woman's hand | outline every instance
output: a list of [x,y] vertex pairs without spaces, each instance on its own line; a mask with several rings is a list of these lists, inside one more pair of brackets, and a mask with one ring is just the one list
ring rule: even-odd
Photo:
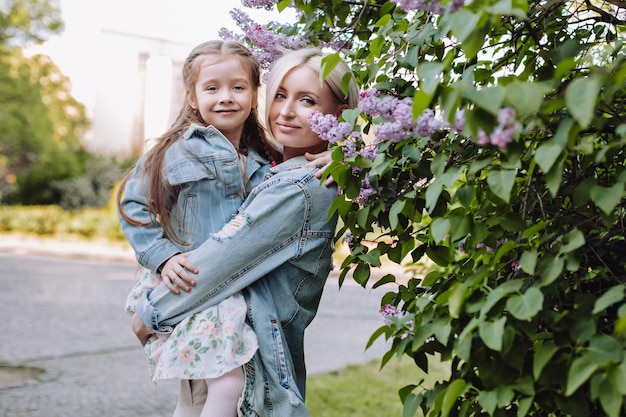
[[131,326],[133,331],[139,340],[142,346],[145,346],[148,340],[154,332],[146,326],[136,313],[132,317],[132,322]]
[[[304,165],[306,167],[322,167],[314,174],[317,179],[321,178],[325,170],[332,162],[331,151],[327,150],[318,154],[304,153],[307,160],[312,161]],[[330,186],[335,182],[331,175],[323,182],[326,187]]]
[[184,253],[175,255],[166,261],[161,269],[160,274],[166,287],[174,294],[179,294],[180,292],[179,288],[187,292],[196,284],[195,280],[190,276],[189,272],[197,274],[198,270],[188,259],[191,252]]

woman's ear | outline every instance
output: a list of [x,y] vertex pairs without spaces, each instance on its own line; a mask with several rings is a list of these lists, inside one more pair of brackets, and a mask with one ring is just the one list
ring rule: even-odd
[[342,115],[343,111],[348,109],[349,108],[348,104],[341,104],[338,109],[336,114],[334,115],[338,118]]

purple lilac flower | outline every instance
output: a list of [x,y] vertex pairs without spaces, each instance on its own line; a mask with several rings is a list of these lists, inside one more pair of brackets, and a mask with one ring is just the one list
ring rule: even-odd
[[358,108],[366,114],[372,116],[379,115],[383,120],[390,121],[394,121],[393,113],[398,103],[398,99],[392,96],[386,95],[379,96],[379,91],[375,89],[370,89],[360,93]]
[[349,158],[355,155],[356,155],[357,151],[356,149],[357,145],[356,146],[356,141],[351,138],[350,139],[343,142],[342,144],[342,148],[344,156],[345,157]]
[[401,125],[405,129],[411,129],[414,124],[412,109],[412,98],[406,98],[399,101],[396,106],[392,113],[393,119]]
[[365,158],[370,160],[374,160],[378,154],[378,147],[375,145],[365,146],[360,152],[360,155]]
[[434,110],[430,109],[426,109],[420,116],[417,120],[415,128],[415,132],[418,136],[422,137],[426,137],[431,135],[441,129],[442,123],[435,118],[435,114]]
[[348,246],[352,246],[354,243],[354,238],[351,232],[349,231],[347,231],[344,236],[343,240]]
[[360,191],[359,195],[353,200],[356,202],[363,205],[368,204],[372,195],[376,194],[376,190],[371,186],[369,179],[369,173],[367,173],[366,176],[362,182]]
[[[298,36],[289,36],[276,32],[286,26],[275,22],[265,25],[256,24],[245,12],[235,8],[230,11],[231,16],[237,25],[254,45],[260,51],[255,51],[255,56],[263,68],[268,68],[282,53],[283,49],[291,50],[301,48],[309,43]],[[256,3],[262,3],[260,0]]]
[[406,313],[397,307],[390,304],[385,304],[387,305],[382,306],[379,312],[383,317],[384,322],[387,326],[392,323],[391,318],[400,318],[405,317]]
[[401,124],[397,122],[390,122],[376,125],[375,128],[374,133],[378,140],[388,140],[397,143],[408,138],[412,136],[413,132],[409,129],[403,128]]
[[455,114],[455,132],[460,133],[464,130],[465,126],[465,117],[464,110],[457,110]]
[[242,4],[246,7],[253,8],[262,8],[268,10],[272,10],[274,6],[278,3],[278,0],[241,0]]
[[420,10],[434,13],[441,14],[449,10],[452,12],[457,10],[464,5],[464,0],[453,0],[442,6],[441,5],[439,0],[391,0],[394,2],[403,10],[407,12],[415,10]]
[[218,34],[219,38],[225,40],[234,40],[241,41],[241,36],[235,34],[232,30],[231,30],[227,28],[223,27],[219,29]]
[[339,122],[335,116],[331,114],[325,114],[315,111],[309,115],[308,120],[311,130],[319,136],[323,140],[325,140],[331,143],[335,143],[342,140],[352,132],[352,125],[347,122]]
[[513,137],[519,127],[515,120],[516,113],[512,107],[499,109],[498,118],[498,125],[490,135],[481,130],[478,132],[476,141],[480,146],[493,145],[502,148],[506,148],[509,143],[513,140]]

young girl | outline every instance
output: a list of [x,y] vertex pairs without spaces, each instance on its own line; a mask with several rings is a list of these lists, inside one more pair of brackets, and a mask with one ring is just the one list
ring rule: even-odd
[[[258,64],[248,49],[236,42],[215,40],[201,44],[194,48],[184,62],[183,75],[185,103],[173,125],[138,162],[136,168],[123,181],[118,198],[118,206],[123,230],[143,269],[139,283],[129,296],[127,311],[134,313],[137,299],[162,281],[172,279],[186,262],[187,252],[196,248],[231,219],[252,188],[261,182],[268,171],[270,160],[280,161],[281,155],[268,141],[257,116],[257,94],[260,83],[260,72]],[[235,294],[217,305],[189,317],[180,323],[172,334],[149,338],[145,346],[153,382],[166,378],[181,379],[181,394],[175,415],[236,416],[236,404],[243,390],[244,380],[242,366],[252,358],[258,346],[254,331],[245,323],[246,305],[242,294]],[[208,401],[197,401],[191,408],[183,401],[191,392],[190,380],[204,380],[210,388]]]
[[[337,65],[321,85],[320,78],[322,51],[312,48],[287,53],[275,63],[268,77],[266,121],[274,138],[283,146],[284,162],[271,169],[272,175],[251,192],[235,217],[218,232],[213,234],[198,248],[192,251],[185,263],[186,268],[177,273],[171,284],[183,288],[187,282],[196,281],[195,289],[174,296],[164,283],[138,301],[137,319],[140,325],[136,327],[139,336],[143,337],[155,330],[165,331],[190,314],[217,303],[236,292],[244,290],[249,311],[248,318],[258,338],[259,348],[252,360],[245,365],[246,387],[239,409],[244,416],[304,417],[309,415],[304,403],[306,374],[303,343],[305,329],[315,317],[326,278],[332,268],[333,240],[337,218],[327,216],[336,195],[335,188],[322,185],[303,155],[325,150],[327,146],[308,126],[308,116],[315,111],[339,116],[343,110],[357,106],[358,91],[354,79],[350,82],[347,96],[342,90],[342,80],[350,71],[344,61]],[[198,386],[193,395],[200,395],[205,386]]]

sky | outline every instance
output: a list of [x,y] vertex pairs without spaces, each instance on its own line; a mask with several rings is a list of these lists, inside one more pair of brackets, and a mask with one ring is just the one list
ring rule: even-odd
[[65,31],[60,35],[52,38],[44,44],[30,49],[28,53],[40,53],[49,55],[64,74],[69,77],[73,84],[72,95],[80,101],[86,102],[92,80],[84,74],[84,63],[94,51],[92,47],[97,44],[97,37],[101,30],[129,33],[187,43],[192,47],[202,41],[218,38],[218,31],[223,27],[240,32],[228,12],[235,7],[247,12],[252,19],[260,23],[273,20],[287,22],[294,21],[294,13],[289,9],[282,12],[249,9],[244,7],[239,0],[59,0]]

